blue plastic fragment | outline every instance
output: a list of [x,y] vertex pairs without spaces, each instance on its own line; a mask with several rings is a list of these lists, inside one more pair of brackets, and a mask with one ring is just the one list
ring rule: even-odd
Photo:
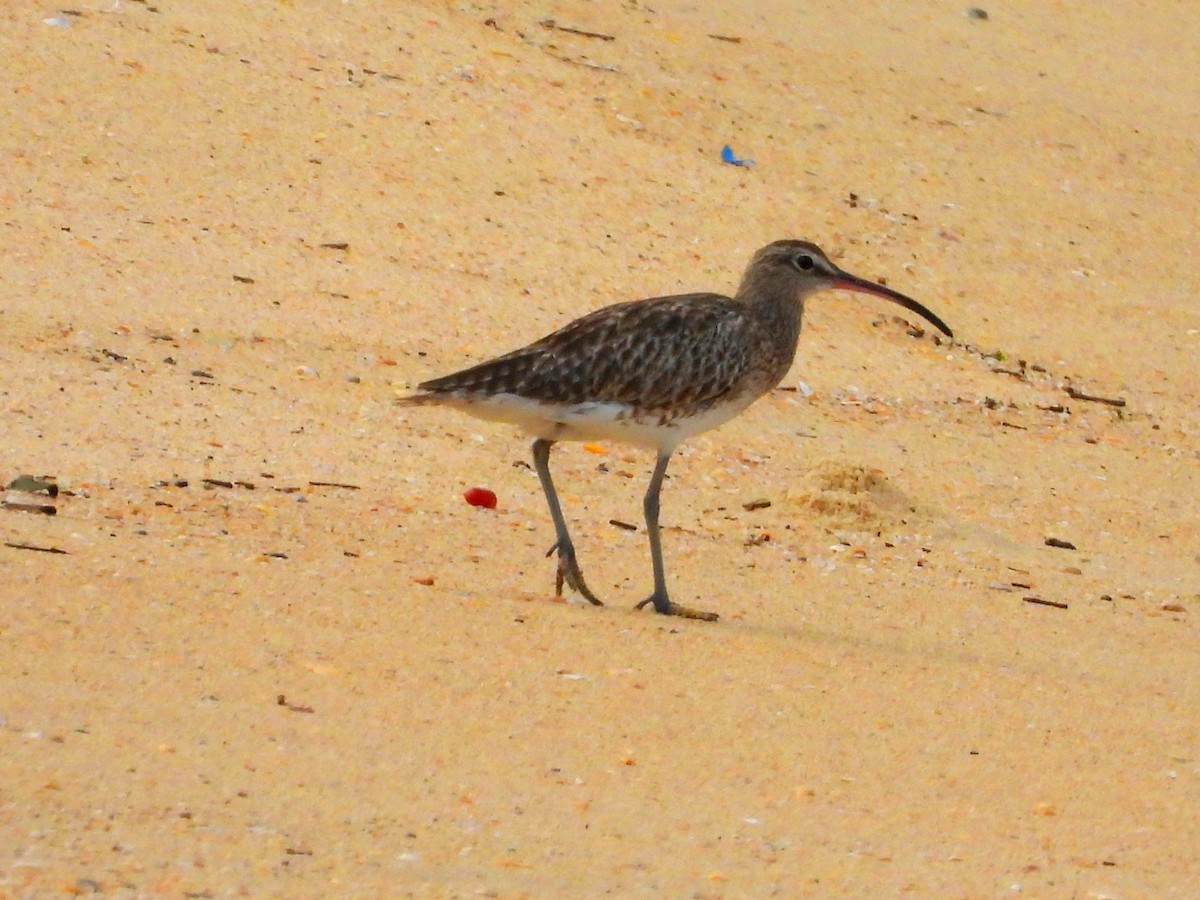
[[737,157],[729,144],[722,146],[721,155],[721,160],[728,164],[741,167],[750,167],[755,165],[754,160]]

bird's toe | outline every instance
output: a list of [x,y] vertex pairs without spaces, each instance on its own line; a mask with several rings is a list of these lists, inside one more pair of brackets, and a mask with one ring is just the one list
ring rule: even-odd
[[716,613],[699,610],[673,602],[668,597],[653,594],[637,604],[636,609],[643,609],[646,605],[653,604],[655,611],[660,614],[704,621],[717,621],[720,616]]
[[603,604],[590,589],[577,562],[573,546],[569,543],[559,542],[551,547],[550,552],[558,551],[558,561],[556,575],[556,596],[562,596],[564,583],[578,593],[595,606],[602,606]]

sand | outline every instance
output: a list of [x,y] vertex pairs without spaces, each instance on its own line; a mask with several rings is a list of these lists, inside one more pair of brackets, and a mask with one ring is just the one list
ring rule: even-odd
[[[53,476],[59,495],[9,491],[0,518],[0,895],[362,897],[1200,897],[1200,815],[1200,326],[1195,259],[1200,25],[1178,4],[1001,4],[972,19],[961,4],[624,3],[88,2],[71,10],[12,3],[1,12],[4,279],[0,283],[0,477]],[[530,341],[579,314],[614,301],[687,290],[732,290],[752,251],[778,237],[809,237],[850,270],[918,297],[955,327],[954,345],[909,329],[893,308],[859,295],[825,294],[809,303],[799,359],[783,387],[676,455],[663,493],[666,559],[675,600],[721,613],[715,625],[633,611],[651,583],[640,509],[650,455],[615,445],[556,447],[555,470],[584,569],[604,608],[553,597],[552,529],[520,434],[448,411],[394,406],[413,384]],[[473,485],[498,494],[494,511],[463,502]],[[722,164],[723,144],[756,166]]]

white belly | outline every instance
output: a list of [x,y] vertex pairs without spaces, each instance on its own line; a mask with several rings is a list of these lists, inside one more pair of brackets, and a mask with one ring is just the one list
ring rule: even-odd
[[752,394],[730,402],[718,403],[696,415],[671,417],[669,413],[637,416],[631,406],[617,402],[589,402],[571,405],[550,404],[506,393],[491,396],[448,397],[440,402],[483,419],[505,422],[518,426],[533,436],[554,441],[608,440],[656,450],[660,452],[669,452],[685,439],[718,426],[735,416],[756,399]]

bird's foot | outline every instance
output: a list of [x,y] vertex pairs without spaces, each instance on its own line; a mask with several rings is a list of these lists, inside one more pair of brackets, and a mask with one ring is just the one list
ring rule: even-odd
[[636,608],[641,609],[649,604],[653,604],[655,611],[660,614],[704,621],[717,621],[719,618],[718,614],[695,609],[675,603],[664,594],[656,593],[637,604]]
[[576,559],[574,548],[572,543],[568,541],[557,541],[546,553],[547,558],[557,551],[558,559],[556,578],[555,595],[562,597],[564,582],[595,606],[601,606],[605,605],[592,592],[587,585]]

